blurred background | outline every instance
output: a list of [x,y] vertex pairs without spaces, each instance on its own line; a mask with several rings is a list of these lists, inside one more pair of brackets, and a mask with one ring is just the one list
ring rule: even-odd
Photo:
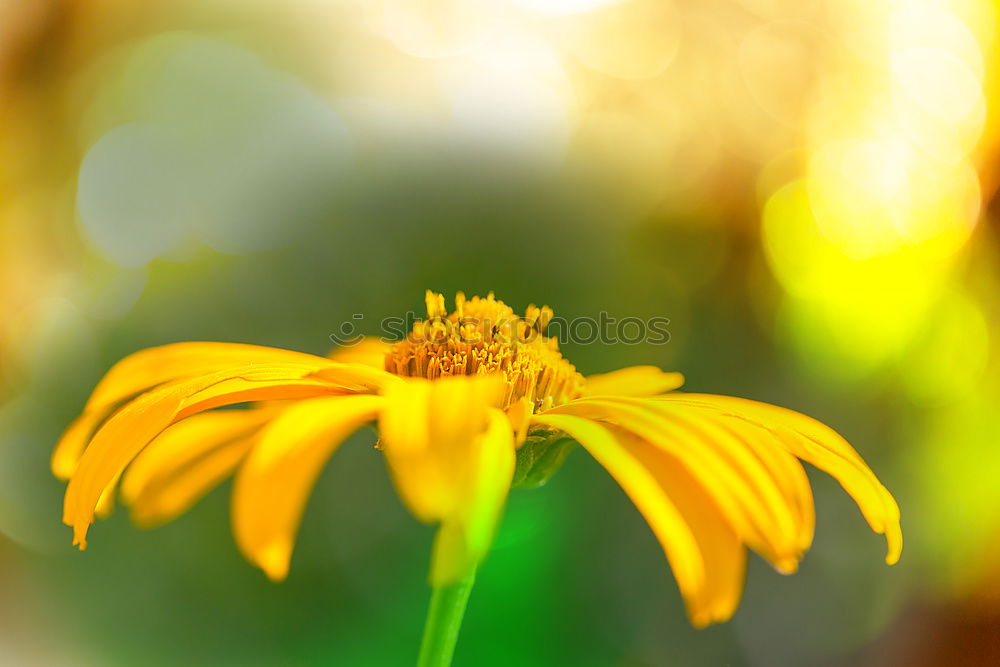
[[356,436],[329,464],[308,507],[288,582],[276,586],[240,558],[229,534],[227,485],[171,525],[139,533],[121,510],[93,529],[90,549],[79,554],[60,522],[62,487],[47,470],[51,448],[103,372],[121,356],[147,346],[182,340],[241,341],[325,354],[344,321],[376,334],[380,318],[421,310],[424,289],[496,294],[520,311],[531,302],[551,304],[559,316],[670,317],[668,345],[565,345],[564,352],[585,374],[646,362],[685,372],[690,390],[749,396],[804,411],[835,427],[859,449],[900,502],[906,545],[897,567],[882,564],[883,546],[833,480],[811,470],[817,500],[818,536],[798,575],[783,578],[754,557],[742,605],[731,623],[697,632],[689,627],[669,568],[647,526],[610,477],[579,450],[546,488],[513,493],[495,550],[481,571],[455,661],[463,665],[1000,665],[1000,264],[996,199],[1000,162],[998,5],[990,0],[448,0],[0,0],[0,665],[410,665],[428,598],[425,576],[431,534],[401,508],[368,433]]

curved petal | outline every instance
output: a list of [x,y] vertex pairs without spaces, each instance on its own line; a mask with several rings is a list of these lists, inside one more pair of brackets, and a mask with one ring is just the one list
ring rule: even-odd
[[671,566],[683,597],[687,600],[700,600],[706,585],[706,564],[691,528],[655,475],[634,454],[610,428],[580,416],[548,412],[532,417],[533,423],[545,425],[563,431],[583,446],[615,479],[643,515],[659,541]]
[[[749,488],[755,489],[772,521],[771,530],[777,531],[766,543],[767,548],[760,552],[782,573],[789,574],[796,571],[804,550],[800,546],[803,533],[812,528],[802,525],[797,501],[785,494],[775,470],[769,466],[758,456],[749,440],[759,435],[751,425],[726,423],[719,419],[710,417],[689,409],[672,406],[664,411],[666,418],[682,426],[705,446],[714,448],[717,454],[742,476]],[[647,401],[629,399],[621,400],[648,405],[663,405]]]
[[488,552],[509,491],[515,466],[515,446],[511,424],[503,412],[495,409],[490,411],[487,430],[470,443],[471,455],[469,474],[461,511],[456,515],[445,518],[435,539],[430,577],[432,584],[438,586],[457,581],[479,564]]
[[692,418],[698,415],[693,411],[665,411],[660,403],[645,399],[607,397],[582,399],[555,408],[553,412],[579,415],[588,418],[610,421],[676,457],[716,499],[727,518],[744,541],[783,572],[795,571],[799,557],[798,536],[793,511],[777,487],[773,478],[748,449],[736,438],[718,427]]
[[683,385],[684,379],[682,374],[675,372],[665,372],[654,366],[635,366],[625,368],[607,373],[588,376],[583,388],[583,396],[603,396],[607,395],[628,396],[651,396],[665,393],[678,388]]
[[196,415],[180,421],[167,428],[143,449],[128,467],[122,479],[121,492],[123,504],[129,505],[133,521],[142,526],[150,527],[168,522],[187,510],[211,489],[232,473],[249,450],[255,433],[268,418],[276,414],[273,410],[250,409],[214,411]]
[[238,471],[232,498],[233,534],[241,551],[249,561],[261,567],[271,580],[282,580],[287,574],[295,537],[310,492],[323,466],[344,439],[367,422],[373,421],[385,401],[381,397],[372,395],[313,398],[300,402],[286,409],[260,432],[254,448]]
[[108,518],[113,512],[115,505],[115,495],[121,475],[119,474],[106,486],[99,499],[95,508],[95,516],[104,519]]
[[802,551],[799,547],[800,538],[799,515],[796,505],[783,491],[774,470],[765,465],[748,444],[743,428],[736,428],[690,410],[667,411],[666,417],[679,425],[705,445],[713,447],[720,458],[726,461],[744,480],[748,488],[753,489],[769,516],[770,522],[760,522],[761,529],[776,531],[762,545],[748,542],[781,572],[786,575],[795,572],[802,557]]
[[902,538],[899,520],[899,510],[895,500],[853,448],[834,430],[819,422],[797,412],[767,404],[733,397],[701,394],[679,394],[675,396],[660,397],[656,400],[692,405],[741,419],[770,430],[791,454],[812,464],[834,477],[855,501],[869,525],[877,533],[884,534],[887,542],[886,563],[892,564],[898,561],[902,547]]
[[815,511],[811,487],[804,468],[797,458],[788,453],[770,431],[741,420],[732,420],[719,416],[723,421],[721,425],[739,438],[759,459],[771,474],[784,495],[790,507],[794,509],[798,535],[798,550],[803,553],[811,546],[815,528]]
[[383,450],[398,493],[411,512],[420,520],[429,524],[448,514],[455,504],[452,489],[433,449],[430,434],[431,382],[415,379],[386,392],[387,405],[379,419],[379,444]]
[[657,447],[619,429],[619,440],[629,453],[651,473],[659,485],[670,498],[690,529],[701,553],[705,569],[705,585],[693,597],[684,599],[692,625],[699,627],[728,620],[735,612],[742,594],[746,567],[746,550],[738,535],[721,511],[711,493],[673,457]]
[[317,356],[283,349],[244,344],[213,342],[183,342],[145,349],[128,356],[117,363],[109,370],[95,388],[85,407],[85,411],[106,407],[133,396],[159,384],[185,377],[210,373],[247,364],[298,364],[320,368],[329,364],[330,360]]
[[505,415],[497,409],[503,388],[502,380],[495,376],[453,376],[431,382],[412,378],[386,390],[387,404],[379,420],[380,437],[393,480],[403,501],[421,521],[442,523],[436,543],[431,576],[434,583],[440,584],[460,578],[485,555],[513,476],[514,464],[513,428]]
[[90,439],[104,420],[109,416],[111,410],[92,410],[78,416],[62,434],[53,451],[50,461],[50,467],[55,477],[63,481],[68,480],[76,469],[80,458]]
[[[207,384],[186,398],[176,419],[182,419],[190,415],[217,407],[243,402],[268,400],[305,398],[325,394],[348,394],[371,393],[376,392],[389,377],[391,382],[401,382],[400,378],[356,364],[333,363],[318,371],[291,364],[262,364],[225,370],[218,374],[222,379]],[[276,392],[263,388],[260,383],[272,382],[284,383],[281,390]],[[292,369],[298,369],[303,375],[297,373]],[[294,382],[284,382],[290,379]]]
[[210,373],[245,364],[276,363],[294,363],[320,368],[332,364],[329,359],[288,350],[252,345],[215,342],[183,342],[145,349],[126,357],[114,365],[98,383],[87,402],[82,413],[63,434],[52,453],[51,468],[57,478],[65,480],[71,476],[87,444],[104,421],[125,402],[154,387],[183,378]]
[[387,389],[384,395],[388,401],[379,421],[380,437],[393,478],[402,499],[419,519],[426,522],[439,521],[455,513],[461,503],[471,456],[470,444],[487,429],[490,409],[498,405],[502,389],[501,380],[494,376],[453,376],[432,382],[419,378],[413,378]]
[[[313,367],[293,364],[260,364],[221,371],[196,378],[173,382],[145,394],[124,406],[102,425],[85,451],[67,487],[64,504],[64,521],[74,527],[74,543],[85,549],[87,528],[93,522],[94,508],[101,494],[113,480],[151,440],[171,424],[195,413],[228,404],[251,401],[352,393],[344,384],[309,377]],[[353,374],[345,373],[345,385],[353,384]],[[362,368],[344,365],[345,368]]]

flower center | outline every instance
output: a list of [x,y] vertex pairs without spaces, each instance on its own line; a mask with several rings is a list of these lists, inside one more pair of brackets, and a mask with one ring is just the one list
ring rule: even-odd
[[559,352],[557,339],[544,336],[545,329],[553,315],[551,308],[529,306],[523,318],[514,314],[513,310],[491,293],[485,298],[475,297],[467,301],[462,292],[456,294],[454,311],[448,314],[443,295],[428,291],[426,295],[428,319],[416,322],[408,338],[395,344],[386,355],[385,367],[388,372],[401,376],[434,379],[454,375],[479,375],[502,374],[506,384],[503,406],[508,406],[522,398],[529,400],[537,412],[568,401],[580,395],[584,377]]

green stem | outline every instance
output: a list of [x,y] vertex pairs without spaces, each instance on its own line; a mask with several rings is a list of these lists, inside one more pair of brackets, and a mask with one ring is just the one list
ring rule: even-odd
[[452,585],[434,588],[429,607],[417,667],[450,667],[467,603],[474,583],[475,575],[474,571]]

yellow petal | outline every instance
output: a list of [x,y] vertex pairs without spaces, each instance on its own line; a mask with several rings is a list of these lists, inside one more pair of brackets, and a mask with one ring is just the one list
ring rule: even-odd
[[123,403],[152,388],[177,379],[214,372],[235,366],[258,363],[297,363],[319,368],[330,365],[330,361],[321,357],[282,349],[251,345],[213,342],[185,342],[166,345],[142,350],[126,357],[113,366],[96,386],[85,407],[82,415],[72,423],[56,445],[51,461],[52,471],[57,478],[65,480],[71,476],[88,442],[103,422]]
[[398,493],[413,514],[423,522],[433,522],[448,514],[455,504],[445,473],[431,447],[430,434],[430,382],[414,379],[385,391],[387,404],[379,419],[379,442],[382,447]]
[[166,345],[142,350],[126,357],[113,366],[97,385],[86,405],[85,411],[106,407],[136,395],[152,387],[179,378],[205,374],[247,364],[274,363],[300,364],[319,368],[329,365],[330,361],[322,357],[283,349],[252,345],[216,342],[187,342]]
[[74,542],[84,549],[87,530],[93,520],[95,507],[101,494],[108,485],[154,437],[175,421],[204,410],[239,402],[337,394],[344,394],[347,390],[331,381],[322,381],[308,377],[314,367],[294,364],[261,364],[222,371],[195,378],[173,382],[143,395],[123,407],[103,424],[85,451],[67,487],[64,504],[64,521],[74,527]]
[[530,423],[530,418],[534,411],[534,403],[528,399],[522,397],[507,407],[505,411],[514,431],[515,437],[515,445],[518,449],[525,443]]
[[387,404],[379,420],[380,438],[394,482],[403,501],[418,518],[426,522],[442,522],[435,543],[431,577],[433,583],[440,585],[461,578],[485,556],[512,480],[515,462],[513,428],[505,414],[496,409],[503,390],[502,380],[495,376],[455,376],[432,381],[410,379],[386,390]]
[[107,485],[101,494],[95,509],[95,515],[100,518],[105,519],[109,517],[113,512],[115,505],[115,497],[121,475],[119,474]]
[[690,529],[699,548],[705,569],[705,585],[685,600],[690,621],[697,627],[728,620],[736,610],[742,593],[746,564],[746,551],[739,537],[719,508],[715,499],[702,484],[672,457],[659,448],[618,429],[619,440],[629,453],[649,471],[663,490],[670,498]]
[[[709,415],[685,407],[672,405],[664,411],[667,418],[682,425],[704,445],[712,448],[742,476],[748,488],[754,489],[763,506],[770,516],[771,522],[759,524],[762,531],[774,531],[762,545],[752,545],[782,573],[789,574],[796,570],[803,551],[799,546],[804,528],[800,526],[800,515],[796,502],[784,493],[775,473],[755,452],[749,440],[758,435],[751,425],[728,423],[718,415]],[[621,399],[639,402],[643,399]]]
[[719,415],[725,427],[732,430],[758,457],[772,475],[784,495],[786,500],[795,511],[798,536],[797,544],[799,551],[804,553],[812,543],[815,527],[815,512],[812,492],[808,478],[802,464],[784,448],[772,432],[760,427],[741,420],[735,420]]
[[794,569],[798,559],[798,534],[788,504],[777,489],[773,479],[745,447],[728,433],[692,419],[692,415],[676,411],[668,412],[662,409],[663,404],[646,399],[618,397],[580,399],[556,408],[552,412],[579,415],[587,418],[607,420],[633,433],[677,458],[717,500],[727,518],[746,543],[784,571]]
[[271,410],[249,409],[216,411],[196,415],[180,421],[167,428],[143,449],[127,469],[122,482],[122,501],[130,507],[133,521],[142,526],[150,527],[170,521],[188,509],[232,472],[247,453],[253,441],[252,437],[267,418],[276,414]]
[[902,546],[902,537],[899,522],[899,510],[895,500],[853,448],[836,432],[823,424],[797,412],[771,405],[733,397],[698,394],[679,394],[656,399],[698,405],[740,418],[768,429],[776,435],[784,447],[792,454],[814,465],[835,478],[855,501],[869,525],[876,532],[885,535],[887,543],[886,563],[893,564],[898,560]]
[[328,356],[331,360],[344,363],[357,363],[381,370],[385,369],[385,360],[387,353],[391,350],[391,345],[374,336],[363,336],[333,349]]
[[[312,371],[309,367],[292,364],[259,364],[240,368],[227,369],[216,375],[220,378],[202,387],[185,398],[176,419],[217,407],[251,401],[306,398],[326,394],[353,394],[374,392],[385,374],[356,364],[332,364],[319,371]],[[277,383],[271,388],[266,388],[262,385],[271,382]]]
[[89,412],[85,412],[72,422],[60,438],[53,452],[50,463],[53,474],[60,480],[68,480],[75,470],[80,458],[90,439],[100,425],[108,417],[108,412],[103,410],[94,410]]
[[654,366],[637,366],[625,368],[608,373],[588,376],[583,388],[583,396],[649,396],[661,394],[674,390],[683,385],[684,379],[682,374],[675,372],[665,372]]
[[262,568],[273,581],[283,579],[287,574],[296,534],[310,492],[325,463],[347,436],[367,422],[374,420],[384,401],[381,397],[370,395],[315,398],[299,402],[286,409],[260,432],[255,446],[237,473],[232,502],[233,528],[237,544],[247,559]]
[[584,447],[615,479],[643,515],[663,548],[684,598],[694,600],[699,598],[706,584],[706,565],[691,528],[663,487],[642,461],[638,460],[608,427],[579,416],[548,412],[533,417],[533,423],[549,426],[565,432]]
[[499,404],[502,388],[502,381],[496,376],[454,376],[434,381],[412,378],[388,388],[385,393],[388,403],[379,421],[380,437],[389,467],[401,497],[416,517],[426,522],[439,521],[454,514],[461,503],[466,473],[472,458],[470,444],[487,429],[489,410]]
[[325,367],[316,370],[309,376],[318,379],[338,383],[354,391],[361,392],[367,391],[374,392],[380,391],[386,387],[402,383],[403,379],[387,372],[360,363],[348,363],[330,362]]
[[488,552],[509,491],[515,466],[515,447],[511,424],[504,413],[498,410],[490,410],[488,430],[470,443],[471,455],[466,488],[463,492],[462,506],[457,514],[444,519],[435,540],[430,577],[432,585],[444,586],[462,578],[482,561]]

